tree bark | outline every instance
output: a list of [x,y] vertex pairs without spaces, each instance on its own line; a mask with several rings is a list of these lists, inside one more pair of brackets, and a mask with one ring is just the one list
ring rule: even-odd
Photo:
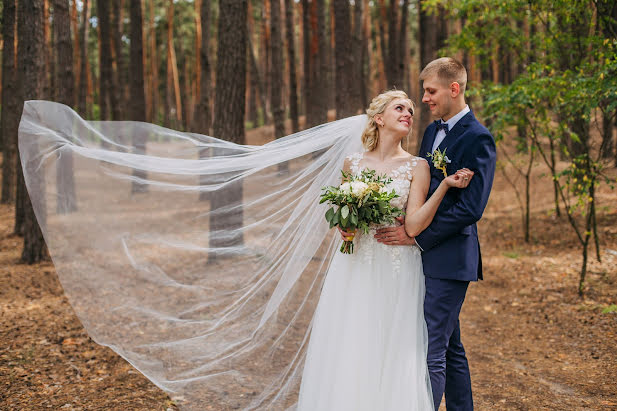
[[[178,126],[182,124],[182,108],[180,92],[179,78],[175,50],[173,39],[174,33],[174,0],[169,0],[167,12],[167,21],[168,25],[167,36],[167,95],[168,107],[169,109],[174,108]],[[176,99],[171,99],[173,95]]]
[[352,70],[351,49],[351,34],[349,4],[348,0],[334,0],[335,36],[335,54],[336,58],[335,77],[336,80],[335,85],[336,93],[335,102],[337,119],[344,118],[349,116],[355,114],[354,107],[350,104],[353,86],[350,80],[350,74]]
[[[21,102],[19,112],[23,110],[23,101],[43,98],[43,84],[45,76],[44,67],[44,32],[43,27],[44,5],[42,0],[19,0],[18,23],[18,67]],[[26,190],[22,170],[19,166],[19,183],[22,187],[21,193],[23,197],[23,224],[24,246],[21,258],[23,262],[30,264],[38,262],[45,258],[47,254],[45,243],[39,225],[45,226],[45,215],[40,215],[38,224],[33,210],[29,195]],[[42,196],[40,201],[44,201],[44,179],[42,175],[42,170],[31,170],[30,190]],[[36,151],[36,146],[30,148]],[[45,210],[44,205],[40,210]]]
[[316,5],[315,9],[317,41],[318,48],[317,59],[315,63],[315,80],[313,84],[317,86],[318,92],[314,95],[315,99],[315,119],[316,125],[328,122],[328,110],[330,98],[329,92],[333,88],[331,76],[332,70],[330,62],[330,52],[333,48],[328,41],[328,31],[326,17],[326,6],[324,0],[316,0]]
[[283,61],[282,44],[281,23],[280,0],[271,0],[270,5],[271,56],[270,85],[270,93],[271,106],[274,122],[274,130],[275,138],[279,138],[285,136],[285,110],[282,99],[283,85]]
[[[214,107],[215,111],[213,129],[214,136],[240,144],[245,144],[244,120],[245,104],[247,50],[247,0],[227,0],[220,3],[220,10],[218,32],[218,44],[216,74],[217,83]],[[242,202],[243,193],[242,180],[238,179],[226,186],[223,193],[214,193],[211,200],[210,225],[210,248],[215,249],[222,247],[237,246],[243,244],[243,236],[239,230],[243,221],[243,211],[239,206]],[[234,230],[235,234],[224,239],[215,234],[222,230],[230,231]],[[216,253],[212,252],[209,257],[216,258]]]
[[294,0],[285,0],[286,25],[287,51],[289,66],[289,99],[290,115],[292,127],[292,132],[294,133],[299,131],[299,123],[297,87],[296,72],[295,38],[294,33],[294,15],[293,10],[294,4]]
[[305,124],[305,128],[309,128],[311,126],[310,115],[310,111],[312,108],[312,95],[313,91],[311,73],[312,58],[311,57],[311,40],[310,19],[309,0],[302,0],[302,17],[303,39],[303,92],[302,94],[304,102]]
[[149,121],[156,123],[160,120],[158,119],[160,102],[158,67],[158,60],[155,25],[155,11],[154,0],[149,0],[149,7],[150,12],[149,23],[149,36],[150,64],[150,82],[149,86],[150,92],[150,102]]
[[16,50],[15,46],[16,40],[16,0],[4,0],[2,22],[2,36],[3,40],[2,63],[2,108],[0,122],[0,132],[2,136],[3,148],[2,187],[1,204],[11,204],[15,202],[16,190],[17,146],[18,127],[20,121],[18,108],[20,103],[18,95]]
[[[445,38],[442,32],[445,23],[439,12],[435,14],[430,14],[423,9],[424,0],[418,0],[419,18],[419,24],[418,33],[420,49],[421,70],[431,61],[437,58],[437,51],[442,48],[445,42]],[[418,138],[421,139],[425,129],[431,121],[430,112],[426,104],[421,104],[419,124],[419,129]],[[420,83],[420,95],[423,95],[423,87]]]
[[363,78],[364,64],[364,35],[363,26],[364,0],[359,0],[355,1],[353,17],[353,41],[352,54],[353,62],[351,76],[351,84],[354,86],[351,88],[352,96],[352,101],[351,102],[355,110],[361,110],[364,106],[365,103],[362,97],[366,95],[366,85]]
[[194,131],[204,134],[209,135],[212,121],[211,110],[211,92],[212,88],[211,77],[211,64],[209,51],[211,24],[211,0],[202,0],[200,12],[200,19],[202,38],[202,43],[200,49],[200,66],[201,74],[200,89],[198,97],[199,101],[195,116]]
[[88,49],[87,45],[88,31],[90,12],[90,5],[89,0],[84,0],[82,14],[82,24],[80,28],[79,38],[80,56],[81,54],[79,77],[79,82],[77,104],[77,108],[80,115],[86,118],[88,114],[87,106],[88,74]]
[[[142,0],[130,0],[130,20],[131,24],[130,39],[130,62],[131,68],[130,72],[131,76],[130,81],[130,98],[131,102],[130,119],[134,121],[146,121],[146,112],[144,78],[143,39],[143,29]],[[136,154],[145,154],[148,135],[134,135],[133,146]],[[131,189],[132,193],[139,193],[147,191],[147,185],[143,184],[138,181],[133,181]],[[133,176],[144,181],[147,177],[147,173],[143,170],[133,169]]]
[[112,78],[112,86],[110,94],[110,98],[112,115],[112,120],[122,120],[125,112],[124,106],[125,68],[122,47],[123,26],[122,22],[123,18],[123,0],[112,0],[112,25],[113,57],[112,68],[114,67]]
[[[73,49],[71,40],[69,6],[69,0],[53,0],[53,26],[57,55],[56,83],[58,87],[57,94],[57,101],[73,108],[75,104],[73,61]],[[59,214],[71,213],[77,210],[77,205],[74,180],[73,163],[73,154],[68,150],[60,150],[58,154],[56,168],[57,201],[56,208]]]
[[99,71],[99,100],[100,120],[110,120],[110,93],[112,85],[112,78],[113,74],[111,48],[111,34],[109,1],[97,1],[97,19],[99,26],[100,52]]

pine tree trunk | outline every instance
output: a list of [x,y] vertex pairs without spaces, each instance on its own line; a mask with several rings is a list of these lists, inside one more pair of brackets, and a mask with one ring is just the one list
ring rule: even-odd
[[177,124],[178,128],[182,123],[182,109],[178,71],[174,43],[173,39],[174,35],[174,0],[169,0],[168,6],[167,17],[168,28],[167,33],[167,96],[168,106],[169,110],[173,107],[175,111]]
[[302,95],[304,103],[303,105],[305,116],[305,128],[311,127],[311,123],[310,112],[312,108],[312,95],[314,91],[312,86],[311,65],[313,64],[311,54],[311,40],[310,19],[309,0],[302,0],[302,17],[303,39],[303,90]]
[[270,83],[270,99],[274,122],[274,130],[275,138],[279,138],[285,136],[285,109],[283,105],[282,95],[283,89],[283,61],[282,44],[281,23],[280,0],[271,0],[270,5],[271,56]]
[[[440,32],[444,26],[443,18],[438,15],[429,14],[422,9],[423,0],[418,0],[419,20],[418,37],[419,35],[420,55],[421,69],[423,69],[428,63],[437,58],[437,51],[443,47],[445,39]],[[418,138],[421,139],[425,129],[431,121],[431,116],[427,104],[421,104],[419,124],[420,133],[418,133]],[[420,94],[423,95],[423,87],[420,83]]]
[[390,0],[390,3],[388,11],[388,57],[385,64],[388,66],[387,73],[389,73],[388,84],[389,82],[389,87],[394,87],[398,89],[402,89],[402,84],[400,83],[399,64],[398,54],[399,48],[399,41],[397,29],[398,25],[398,15],[397,10],[398,4],[398,0]]
[[317,0],[317,26],[320,31],[319,42],[319,80],[323,87],[317,97],[317,101],[324,105],[318,105],[318,119],[317,124],[322,124],[328,121],[328,109],[335,107],[335,99],[336,95],[335,84],[335,58],[334,54],[335,46],[335,29],[334,24],[335,22],[333,4],[331,1],[331,12],[327,13],[327,6],[325,0]]
[[87,104],[88,76],[88,51],[87,42],[89,22],[90,12],[90,5],[89,0],[84,0],[82,12],[82,23],[80,28],[79,41],[80,52],[81,58],[80,63],[78,95],[77,104],[78,111],[81,116],[86,117],[88,116]]
[[406,69],[409,65],[410,57],[408,56],[407,27],[409,0],[403,0],[398,36],[397,40],[398,42],[398,47],[396,51],[396,63],[398,79],[401,89],[409,93],[408,84],[406,80]]
[[[131,68],[130,87],[130,120],[137,121],[146,121],[146,112],[144,78],[143,39],[143,29],[142,0],[130,0],[130,64]],[[133,135],[134,154],[145,154],[146,150],[147,134]],[[132,181],[131,193],[142,193],[147,191],[147,185],[137,181]],[[147,174],[144,170],[134,169],[132,175],[138,179],[147,180]]]
[[[73,108],[75,106],[74,95],[73,52],[70,29],[69,0],[53,0],[53,26],[58,62],[56,73],[57,77],[55,82],[58,86],[57,95],[57,101]],[[58,151],[56,167],[57,202],[56,207],[59,214],[71,213],[77,210],[77,205],[75,189],[73,166],[73,157],[71,151]]]
[[124,107],[124,73],[125,69],[124,65],[122,49],[122,28],[123,0],[112,0],[112,39],[113,45],[112,57],[113,59],[112,68],[114,67],[112,78],[112,86],[110,94],[110,99],[112,115],[112,120],[122,120],[125,112]]
[[200,19],[202,38],[202,43],[200,49],[200,88],[198,97],[199,101],[196,111],[194,125],[194,131],[203,134],[209,135],[211,126],[211,92],[212,88],[211,77],[211,65],[209,51],[211,24],[211,0],[202,0],[200,12]]
[[[217,83],[214,108],[215,108],[213,131],[214,136],[240,144],[245,144],[244,117],[246,82],[246,48],[248,40],[247,29],[247,0],[227,0],[220,3],[220,10],[218,32],[218,44],[216,74]],[[243,190],[243,180],[239,179],[225,187],[224,194],[213,193],[211,200],[211,210],[217,210],[210,213],[210,233],[216,233],[222,230],[237,230],[235,235],[225,238],[211,236],[209,242],[212,249],[223,247],[238,246],[243,244],[243,237],[239,229],[243,222],[243,212],[241,207],[233,207],[242,204]],[[211,253],[210,257],[216,258],[216,253]],[[231,26],[235,30],[227,30]]]
[[[19,0],[18,23],[18,36],[19,40],[18,47],[18,83],[21,88],[20,98],[21,102],[19,111],[21,113],[23,101],[43,98],[43,85],[45,76],[44,67],[44,32],[43,28],[44,4],[42,0]],[[45,215],[40,215],[38,224],[25,186],[21,166],[19,166],[19,183],[22,187],[21,193],[23,197],[23,224],[24,246],[21,258],[23,262],[30,264],[38,262],[45,258],[47,254],[45,243],[39,225],[45,226]],[[41,170],[30,170],[30,190],[42,196],[41,201],[44,201],[44,178]],[[36,145],[32,145],[31,150],[37,150]],[[40,209],[45,211],[45,205]]]
[[150,71],[151,75],[150,90],[150,99],[151,103],[150,106],[149,121],[151,122],[158,123],[159,119],[158,120],[160,101],[158,67],[158,59],[155,26],[155,18],[154,20],[155,11],[154,0],[150,0],[149,5],[150,12],[149,27],[149,38],[150,60]]
[[287,51],[289,66],[289,99],[290,115],[292,126],[292,132],[294,133],[299,131],[299,123],[297,87],[296,72],[295,40],[294,31],[294,15],[293,10],[294,4],[294,0],[285,0],[286,23],[287,45]]
[[364,61],[363,58],[364,54],[363,17],[363,0],[359,0],[355,2],[353,17],[353,34],[352,43],[353,41],[352,54],[353,58],[352,71],[350,74],[352,77],[350,81],[353,86],[351,90],[352,94],[352,103],[354,110],[361,110],[364,106],[363,95],[367,94],[363,90],[366,86],[363,80]]
[[16,0],[4,0],[2,20],[2,37],[4,43],[2,53],[2,108],[0,122],[0,131],[3,141],[2,189],[1,204],[11,204],[15,202],[16,194],[17,145],[18,128],[20,119],[18,110],[19,102],[17,78],[17,65],[15,45],[16,41]]
[[99,100],[100,120],[110,120],[110,95],[112,84],[112,78],[113,74],[111,48],[111,34],[109,1],[97,1],[97,19],[99,26],[100,52],[99,71]]
[[78,19],[77,2],[72,0],[71,5],[70,19],[71,21],[71,30],[73,37],[73,62],[74,84],[74,98],[75,110],[77,107],[77,82],[79,78],[80,62],[80,49],[81,51],[79,40],[79,28]]
[[355,114],[354,108],[349,104],[352,94],[351,89],[353,86],[350,81],[350,72],[352,71],[351,50],[351,34],[349,4],[348,0],[334,0],[335,36],[335,55],[336,59],[335,76],[336,80],[335,84],[336,94],[335,102],[337,119],[344,118],[349,116]]

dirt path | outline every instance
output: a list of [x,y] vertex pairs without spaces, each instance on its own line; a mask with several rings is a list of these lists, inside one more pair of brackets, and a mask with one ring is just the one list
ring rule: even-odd
[[[546,178],[536,177],[532,244],[523,244],[513,195],[498,175],[490,203],[480,227],[486,281],[471,285],[461,318],[463,338],[470,362],[476,410],[617,410],[617,313],[602,313],[617,303],[617,251],[617,192],[601,192],[599,216],[602,228],[602,263],[591,261],[586,299],[582,300],[575,294],[581,256],[566,220],[552,218],[547,211],[551,206]],[[0,409],[62,409],[165,410],[176,408],[166,395],[112,351],[96,344],[88,337],[67,301],[50,262],[29,266],[18,264],[22,240],[11,234],[13,226],[13,208],[0,204],[0,388]]]

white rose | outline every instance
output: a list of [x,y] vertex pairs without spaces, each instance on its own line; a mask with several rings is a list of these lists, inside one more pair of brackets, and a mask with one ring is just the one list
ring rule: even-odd
[[365,192],[368,188],[367,184],[361,181],[354,181],[352,182],[351,183],[351,187],[352,193],[354,196],[359,197],[363,196]]
[[346,182],[342,184],[341,185],[339,188],[342,192],[346,194],[350,194],[351,192],[351,186],[349,182]]

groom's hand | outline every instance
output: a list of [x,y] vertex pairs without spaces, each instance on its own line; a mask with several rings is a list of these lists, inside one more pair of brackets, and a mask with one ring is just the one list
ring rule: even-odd
[[408,236],[405,230],[404,225],[404,217],[399,217],[395,219],[401,224],[397,226],[382,228],[377,230],[375,236],[378,242],[388,245],[415,245],[416,243],[413,237]]

